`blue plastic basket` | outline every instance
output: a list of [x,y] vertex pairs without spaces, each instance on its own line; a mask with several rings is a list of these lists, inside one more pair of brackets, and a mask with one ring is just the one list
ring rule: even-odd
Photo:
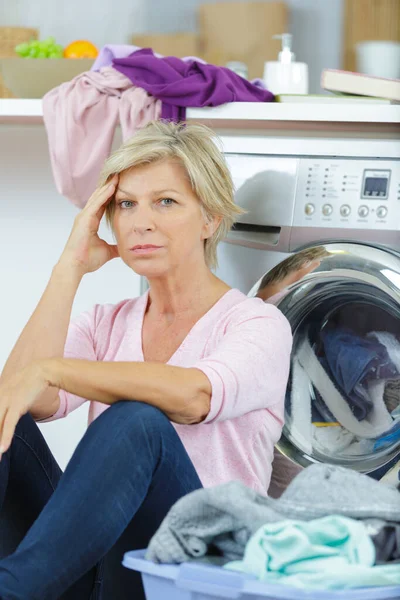
[[147,600],[214,600],[227,599],[250,600],[379,600],[400,599],[400,586],[359,588],[350,590],[332,591],[322,591],[318,590],[306,591],[292,587],[280,585],[270,585],[245,576],[241,574],[218,567],[193,563],[184,563],[180,565],[161,565],[153,563],[144,559],[145,550],[125,552],[122,564],[129,569],[141,572]]

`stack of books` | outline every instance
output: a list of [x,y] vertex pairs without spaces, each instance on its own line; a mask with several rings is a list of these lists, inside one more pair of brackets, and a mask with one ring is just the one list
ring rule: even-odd
[[332,94],[311,95],[289,94],[276,95],[276,102],[310,103],[359,103],[382,104],[400,104],[400,79],[390,79],[367,75],[360,73],[330,69],[324,69],[321,76],[321,87]]

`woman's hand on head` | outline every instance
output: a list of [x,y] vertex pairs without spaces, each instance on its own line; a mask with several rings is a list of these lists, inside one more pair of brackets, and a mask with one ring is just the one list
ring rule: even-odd
[[58,262],[78,269],[83,274],[95,271],[102,267],[107,262],[115,258],[119,257],[118,249],[116,245],[109,244],[98,236],[98,230],[107,205],[113,198],[118,182],[118,176],[114,175],[105,185],[96,189],[81,212],[76,216],[72,230],[66,245]]

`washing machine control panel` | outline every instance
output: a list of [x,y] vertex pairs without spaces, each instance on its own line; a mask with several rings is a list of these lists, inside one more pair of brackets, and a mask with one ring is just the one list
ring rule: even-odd
[[367,229],[400,230],[400,160],[379,160],[333,159],[321,157],[299,159],[293,225],[304,227]]

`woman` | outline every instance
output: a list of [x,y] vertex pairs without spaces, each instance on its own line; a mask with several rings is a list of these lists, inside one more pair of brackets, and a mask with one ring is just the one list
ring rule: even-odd
[[[0,501],[7,506],[19,507],[12,516],[23,516],[22,539],[0,562],[0,599],[102,599],[144,598],[139,576],[120,565],[125,551],[146,546],[171,506],[182,496],[200,487],[237,479],[265,494],[269,484],[274,443],[280,438],[292,340],[288,322],[277,308],[229,287],[210,271],[216,264],[216,247],[241,211],[234,203],[232,180],[223,156],[213,141],[213,132],[201,126],[152,122],[107,159],[98,188],[76,219],[70,236],[39,305],[21,335],[6,364],[0,382],[0,443],[4,454],[0,464]],[[148,278],[149,290],[140,297],[94,307],[69,323],[73,300],[83,276],[118,256],[135,272]],[[35,423],[63,417],[89,399],[89,426],[62,475]],[[98,237],[98,226],[105,212],[118,244],[110,245]]]

